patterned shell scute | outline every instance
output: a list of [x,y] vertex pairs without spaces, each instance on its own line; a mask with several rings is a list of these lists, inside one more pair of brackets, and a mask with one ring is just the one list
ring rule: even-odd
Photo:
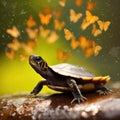
[[59,64],[52,66],[51,65],[51,69],[57,73],[64,76],[68,76],[76,78],[85,78],[83,77],[87,78],[85,77],[91,78],[96,77],[91,73],[89,72],[85,69],[81,67],[75,65],[64,63],[60,64]]

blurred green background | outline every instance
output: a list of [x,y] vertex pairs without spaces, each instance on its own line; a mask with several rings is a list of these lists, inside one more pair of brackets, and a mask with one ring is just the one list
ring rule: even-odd
[[[107,20],[112,21],[108,31],[96,37],[91,36],[89,30],[83,31],[79,30],[77,25],[71,24],[68,19],[68,12],[70,9],[74,9],[77,11],[81,11],[84,15],[86,8],[86,4],[87,0],[83,0],[83,5],[80,7],[75,6],[74,0],[67,0],[65,7],[61,7],[56,0],[28,0],[24,1],[18,0],[2,0],[0,3],[0,95],[12,93],[23,92],[30,92],[39,80],[42,79],[31,67],[28,62],[28,59],[21,61],[17,56],[12,60],[8,58],[5,54],[6,45],[12,41],[13,37],[6,33],[6,29],[11,28],[15,25],[21,33],[19,39],[21,42],[25,42],[28,40],[27,35],[25,30],[26,26],[26,22],[30,15],[32,15],[36,22],[39,27],[40,24],[38,15],[41,10],[43,6],[50,6],[57,10],[58,8],[63,10],[63,15],[61,19],[67,22],[66,27],[73,31],[76,36],[83,35],[91,39],[94,39],[96,43],[102,46],[102,50],[100,52],[98,56],[93,56],[86,58],[82,50],[79,48],[72,50],[69,43],[65,39],[63,35],[63,31],[59,32],[59,39],[55,43],[51,44],[47,43],[45,39],[38,37],[38,41],[37,45],[33,50],[33,54],[41,55],[48,63],[50,66],[62,62],[57,59],[57,49],[60,48],[65,51],[71,53],[71,57],[69,58],[67,62],[85,67],[87,69],[92,72],[96,75],[110,75],[111,79],[110,83],[119,82],[120,80],[120,42],[119,38],[120,34],[120,24],[119,26],[120,18],[120,14],[119,7],[120,1],[118,0],[113,1],[107,0],[90,0],[96,3],[96,8],[91,12],[96,15],[101,19],[106,21]],[[42,93],[47,93],[54,92],[46,87],[42,91]],[[53,30],[52,23],[47,27]]]

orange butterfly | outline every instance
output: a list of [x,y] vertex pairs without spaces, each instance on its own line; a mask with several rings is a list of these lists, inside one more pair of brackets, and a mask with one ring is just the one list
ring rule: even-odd
[[65,38],[66,40],[70,40],[71,39],[73,35],[71,31],[66,28],[64,30]]
[[32,47],[27,44],[23,43],[21,45],[25,52],[29,53],[30,55],[33,51]]
[[85,57],[88,58],[92,56],[94,52],[92,47],[85,49],[84,53],[85,51]]
[[79,43],[80,47],[80,48],[84,49],[82,50],[86,49],[87,45],[88,47],[87,43],[88,45],[86,37],[82,36],[79,37],[79,41],[80,45]]
[[70,44],[72,49],[76,49],[79,45],[79,41],[74,38],[76,37],[72,37],[71,42]]
[[59,5],[63,7],[65,7],[66,1],[67,0],[59,0]]
[[54,23],[55,29],[61,31],[59,30],[63,30],[61,29],[65,26],[65,22],[64,21],[60,21],[56,19],[55,18]]
[[87,19],[83,19],[81,26],[81,29],[84,30],[91,24],[85,20]]
[[14,26],[10,29],[7,29],[6,32],[13,37],[16,38],[20,36],[20,32],[18,30],[16,26]]
[[96,3],[89,0],[87,2],[87,10],[90,10],[91,11],[95,8],[96,4]]
[[79,7],[82,5],[82,0],[75,0],[75,5]]
[[93,16],[90,11],[86,10],[86,21],[90,23],[91,24],[96,23],[94,22],[98,21],[99,17],[97,16]]
[[[37,43],[37,39],[33,39],[31,40],[30,40],[26,43],[21,43],[21,47],[25,50],[24,51],[30,54],[33,52],[33,47],[35,47]],[[24,56],[23,57],[24,59]]]
[[59,19],[60,18],[62,14],[62,10],[60,9],[55,9],[52,13],[54,17],[54,18]]
[[52,31],[50,34],[50,35],[47,39],[48,44],[49,43],[53,43],[57,41],[59,37],[56,32]]
[[26,31],[30,39],[36,39],[36,38],[38,34],[38,29],[37,28],[33,29],[29,28],[26,28]]
[[14,59],[15,57],[15,51],[11,49],[7,48],[5,51],[6,56],[10,59]]
[[19,57],[20,57],[20,61],[23,61],[27,59],[27,56],[23,54],[20,54]]
[[26,22],[27,27],[32,28],[30,27],[35,27],[36,25],[36,23],[32,16],[30,16],[28,20]]
[[106,22],[99,20],[97,22],[99,26],[100,30],[102,30],[107,31],[109,26],[111,23],[110,21],[104,21]]
[[91,55],[97,56],[102,48],[100,45],[96,45],[96,44],[97,43],[93,42],[92,46],[86,49],[85,48],[85,53],[86,57],[88,57],[93,56]]
[[52,12],[53,8],[50,6],[42,6],[42,14],[43,12],[46,16],[46,14],[50,14]]
[[45,14],[39,13],[39,17],[41,22],[41,24],[46,25],[48,25],[49,24],[52,17],[52,15],[50,14]]
[[98,55],[99,51],[103,48],[101,46],[97,45],[96,44],[93,40],[90,40],[83,36],[80,36],[79,40],[80,42],[80,46],[85,53],[85,55],[87,58],[93,55],[96,55],[94,56]]
[[82,17],[82,13],[77,13],[72,9],[70,9],[70,21],[74,23],[75,23]]
[[31,47],[35,47],[37,43],[37,39],[33,39],[35,40],[29,40],[27,43],[27,45]]
[[80,48],[82,48],[84,50],[92,46],[93,42],[92,40],[88,40],[85,36],[80,36],[79,38],[79,42]]
[[13,41],[12,42],[7,44],[7,47],[15,51],[19,50],[21,48],[21,44],[18,39],[13,39]]
[[71,55],[69,52],[66,52],[60,49],[58,49],[57,52],[57,59],[63,62],[66,62],[69,58]]
[[39,27],[40,35],[41,37],[45,38],[50,34],[50,30],[48,29],[44,29],[44,27],[42,26]]
[[84,30],[90,25],[96,22],[97,20],[98,22],[99,17],[98,16],[94,16],[90,13],[91,12],[87,10],[86,12],[86,16],[81,25],[81,29]]
[[100,45],[95,45],[94,48],[94,55],[97,56],[102,48]]
[[98,30],[95,24],[93,24],[92,33],[93,36],[96,37],[102,33],[102,32],[99,28]]

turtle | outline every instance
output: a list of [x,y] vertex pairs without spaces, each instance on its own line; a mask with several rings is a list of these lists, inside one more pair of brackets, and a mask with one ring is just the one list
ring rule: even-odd
[[42,76],[45,80],[40,80],[36,86],[35,87],[30,94],[33,95],[35,95],[39,93],[42,89],[44,85],[46,85],[50,88],[57,91],[66,92],[70,92],[72,93],[74,98],[71,102],[72,103],[76,101],[79,103],[80,103],[87,100],[87,98],[82,95],[82,93],[87,92],[97,91],[100,94],[102,94],[106,95],[112,91],[108,88],[104,86],[110,79],[110,77],[109,75],[105,76],[97,76],[97,77],[93,74],[84,68],[79,66],[67,63],[61,63],[56,65],[50,66],[49,67],[47,63],[41,56],[35,55],[30,55],[29,58],[29,63],[36,72]]

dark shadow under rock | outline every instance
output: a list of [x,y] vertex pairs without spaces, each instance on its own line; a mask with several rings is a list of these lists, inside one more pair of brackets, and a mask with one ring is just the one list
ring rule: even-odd
[[22,120],[38,120],[36,119],[43,120],[45,119],[54,120],[64,119],[69,120],[91,120],[89,119],[96,120],[119,120],[120,118],[120,90],[116,89],[117,90],[113,90],[113,92],[111,95],[103,96],[97,95],[99,94],[91,93],[85,94],[84,96],[88,98],[88,101],[85,102],[80,104],[74,103],[76,104],[71,105],[71,101],[73,98],[74,97],[70,94],[62,94],[43,95],[35,97],[34,98],[26,94],[21,94],[5,96],[1,97],[0,102],[0,120]]

